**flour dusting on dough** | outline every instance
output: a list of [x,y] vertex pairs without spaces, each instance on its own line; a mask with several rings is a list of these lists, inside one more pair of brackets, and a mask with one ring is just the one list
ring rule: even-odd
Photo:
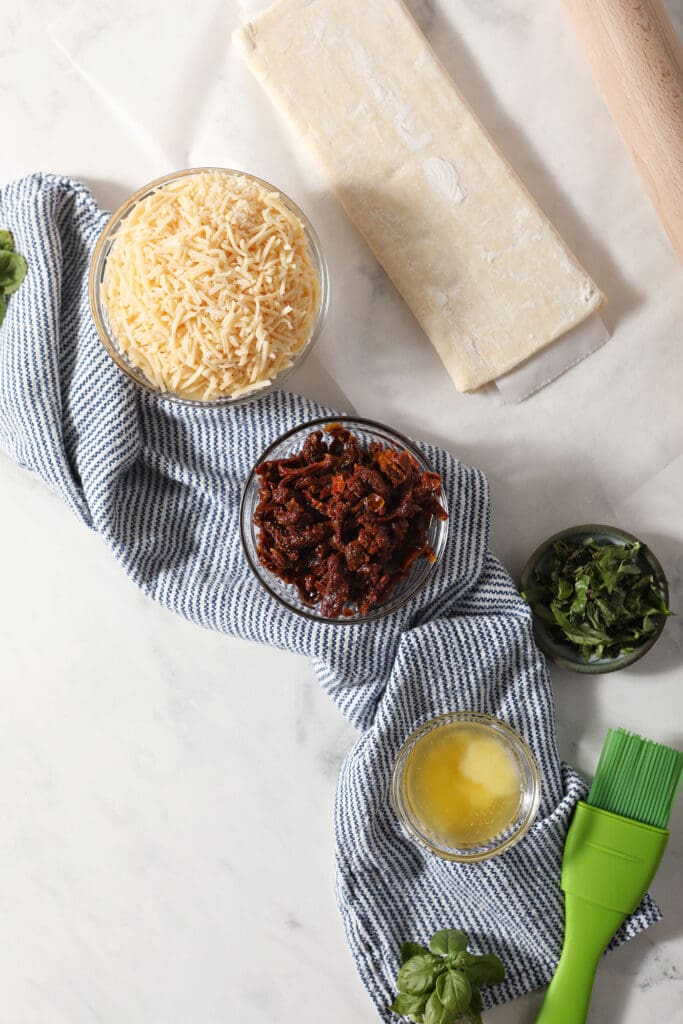
[[451,162],[441,157],[429,157],[424,161],[423,166],[427,177],[430,182],[442,195],[456,203],[462,203],[468,196],[460,184],[459,175]]
[[426,296],[428,300],[435,307],[443,310],[449,304],[449,298],[447,293],[443,290],[429,285],[426,290]]

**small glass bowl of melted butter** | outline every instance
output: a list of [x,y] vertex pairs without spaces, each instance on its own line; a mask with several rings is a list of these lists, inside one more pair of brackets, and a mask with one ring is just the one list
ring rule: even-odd
[[400,749],[394,768],[391,786],[391,800],[404,831],[420,845],[443,859],[462,862],[475,862],[498,856],[518,842],[530,828],[537,814],[540,797],[540,778],[537,764],[526,742],[507,724],[494,716],[477,712],[452,712],[429,720],[409,735]]

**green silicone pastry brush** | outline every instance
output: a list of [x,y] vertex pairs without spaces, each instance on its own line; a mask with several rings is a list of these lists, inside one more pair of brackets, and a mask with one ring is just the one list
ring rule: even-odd
[[579,801],[566,837],[561,885],[565,895],[565,938],[560,960],[535,1024],[585,1024],[596,970],[604,950],[625,919],[638,907],[657,870],[669,837],[667,826],[683,770],[683,753],[619,729],[608,731],[594,780],[586,802]]

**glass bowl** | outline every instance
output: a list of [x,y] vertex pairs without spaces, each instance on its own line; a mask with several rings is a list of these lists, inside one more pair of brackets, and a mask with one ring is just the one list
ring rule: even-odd
[[[665,603],[669,605],[669,588],[663,568],[653,553],[634,535],[615,527],[599,524],[585,524],[565,529],[555,534],[542,543],[531,555],[522,572],[520,586],[522,592],[528,591],[537,571],[543,574],[551,558],[553,545],[560,540],[579,542],[591,536],[599,543],[621,545],[635,543],[642,543],[640,558],[643,568],[653,575]],[[622,669],[636,662],[652,648],[661,634],[666,622],[666,616],[661,616],[661,620],[651,635],[631,652],[608,658],[595,658],[585,661],[580,650],[570,644],[559,641],[552,635],[549,625],[532,611],[534,636],[538,646],[545,656],[559,667],[582,674],[602,674]]]
[[[429,720],[413,731],[400,748],[393,770],[390,793],[392,805],[406,834],[423,848],[443,859],[458,862],[478,862],[498,856],[516,844],[528,832],[536,817],[540,799],[540,776],[534,756],[525,741],[506,723],[494,716],[479,712],[459,711],[444,714]],[[416,747],[423,738],[434,731],[453,724],[465,727],[478,726],[493,734],[505,747],[517,764],[521,781],[520,800],[516,817],[504,830],[486,841],[458,846],[451,845],[433,832],[425,822],[421,821],[406,790],[406,779]]]
[[[208,407],[238,404],[258,398],[280,386],[302,363],[313,348],[320,335],[329,305],[329,274],[318,237],[311,223],[299,207],[280,190],[268,182],[241,170],[218,167],[197,167],[174,172],[151,182],[137,191],[112,215],[97,243],[91,260],[89,276],[89,299],[92,314],[99,337],[106,351],[121,370],[139,386],[150,392],[186,405]],[[207,401],[197,400],[159,389],[137,367],[133,366],[119,346],[109,323],[101,292],[106,263],[120,225],[136,204],[160,188],[178,180],[201,172],[220,172],[227,175],[247,178],[271,192],[276,192],[287,209],[302,222],[313,265],[317,272],[320,284],[320,299],[318,311],[308,339],[293,359],[291,364],[260,388],[237,396],[223,396]]]
[[[258,536],[254,520],[254,512],[258,503],[260,486],[256,470],[263,462],[286,457],[300,450],[305,440],[311,432],[335,423],[341,424],[360,439],[364,447],[374,441],[399,450],[407,450],[417,461],[422,472],[433,472],[424,456],[408,438],[377,422],[348,416],[316,418],[286,432],[265,450],[252,470],[244,489],[240,512],[240,532],[243,547],[250,567],[267,592],[288,609],[314,621],[344,625],[353,625],[372,621],[389,614],[404,606],[426,583],[442,556],[448,535],[448,519],[442,521],[433,516],[428,533],[428,540],[435,556],[433,563],[422,557],[414,561],[407,576],[397,584],[384,602],[370,609],[367,613],[333,618],[323,615],[317,606],[306,604],[300,597],[295,587],[286,583],[259,563],[256,547]],[[443,508],[449,512],[443,487],[438,498]]]

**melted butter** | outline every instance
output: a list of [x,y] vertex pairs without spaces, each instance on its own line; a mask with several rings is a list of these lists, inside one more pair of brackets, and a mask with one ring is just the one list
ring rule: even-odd
[[476,724],[451,723],[436,728],[417,742],[408,759],[403,778],[404,801],[411,813],[438,843],[455,848],[484,843],[492,839],[515,821],[518,815],[522,796],[522,779],[516,758],[502,739],[488,727]]

